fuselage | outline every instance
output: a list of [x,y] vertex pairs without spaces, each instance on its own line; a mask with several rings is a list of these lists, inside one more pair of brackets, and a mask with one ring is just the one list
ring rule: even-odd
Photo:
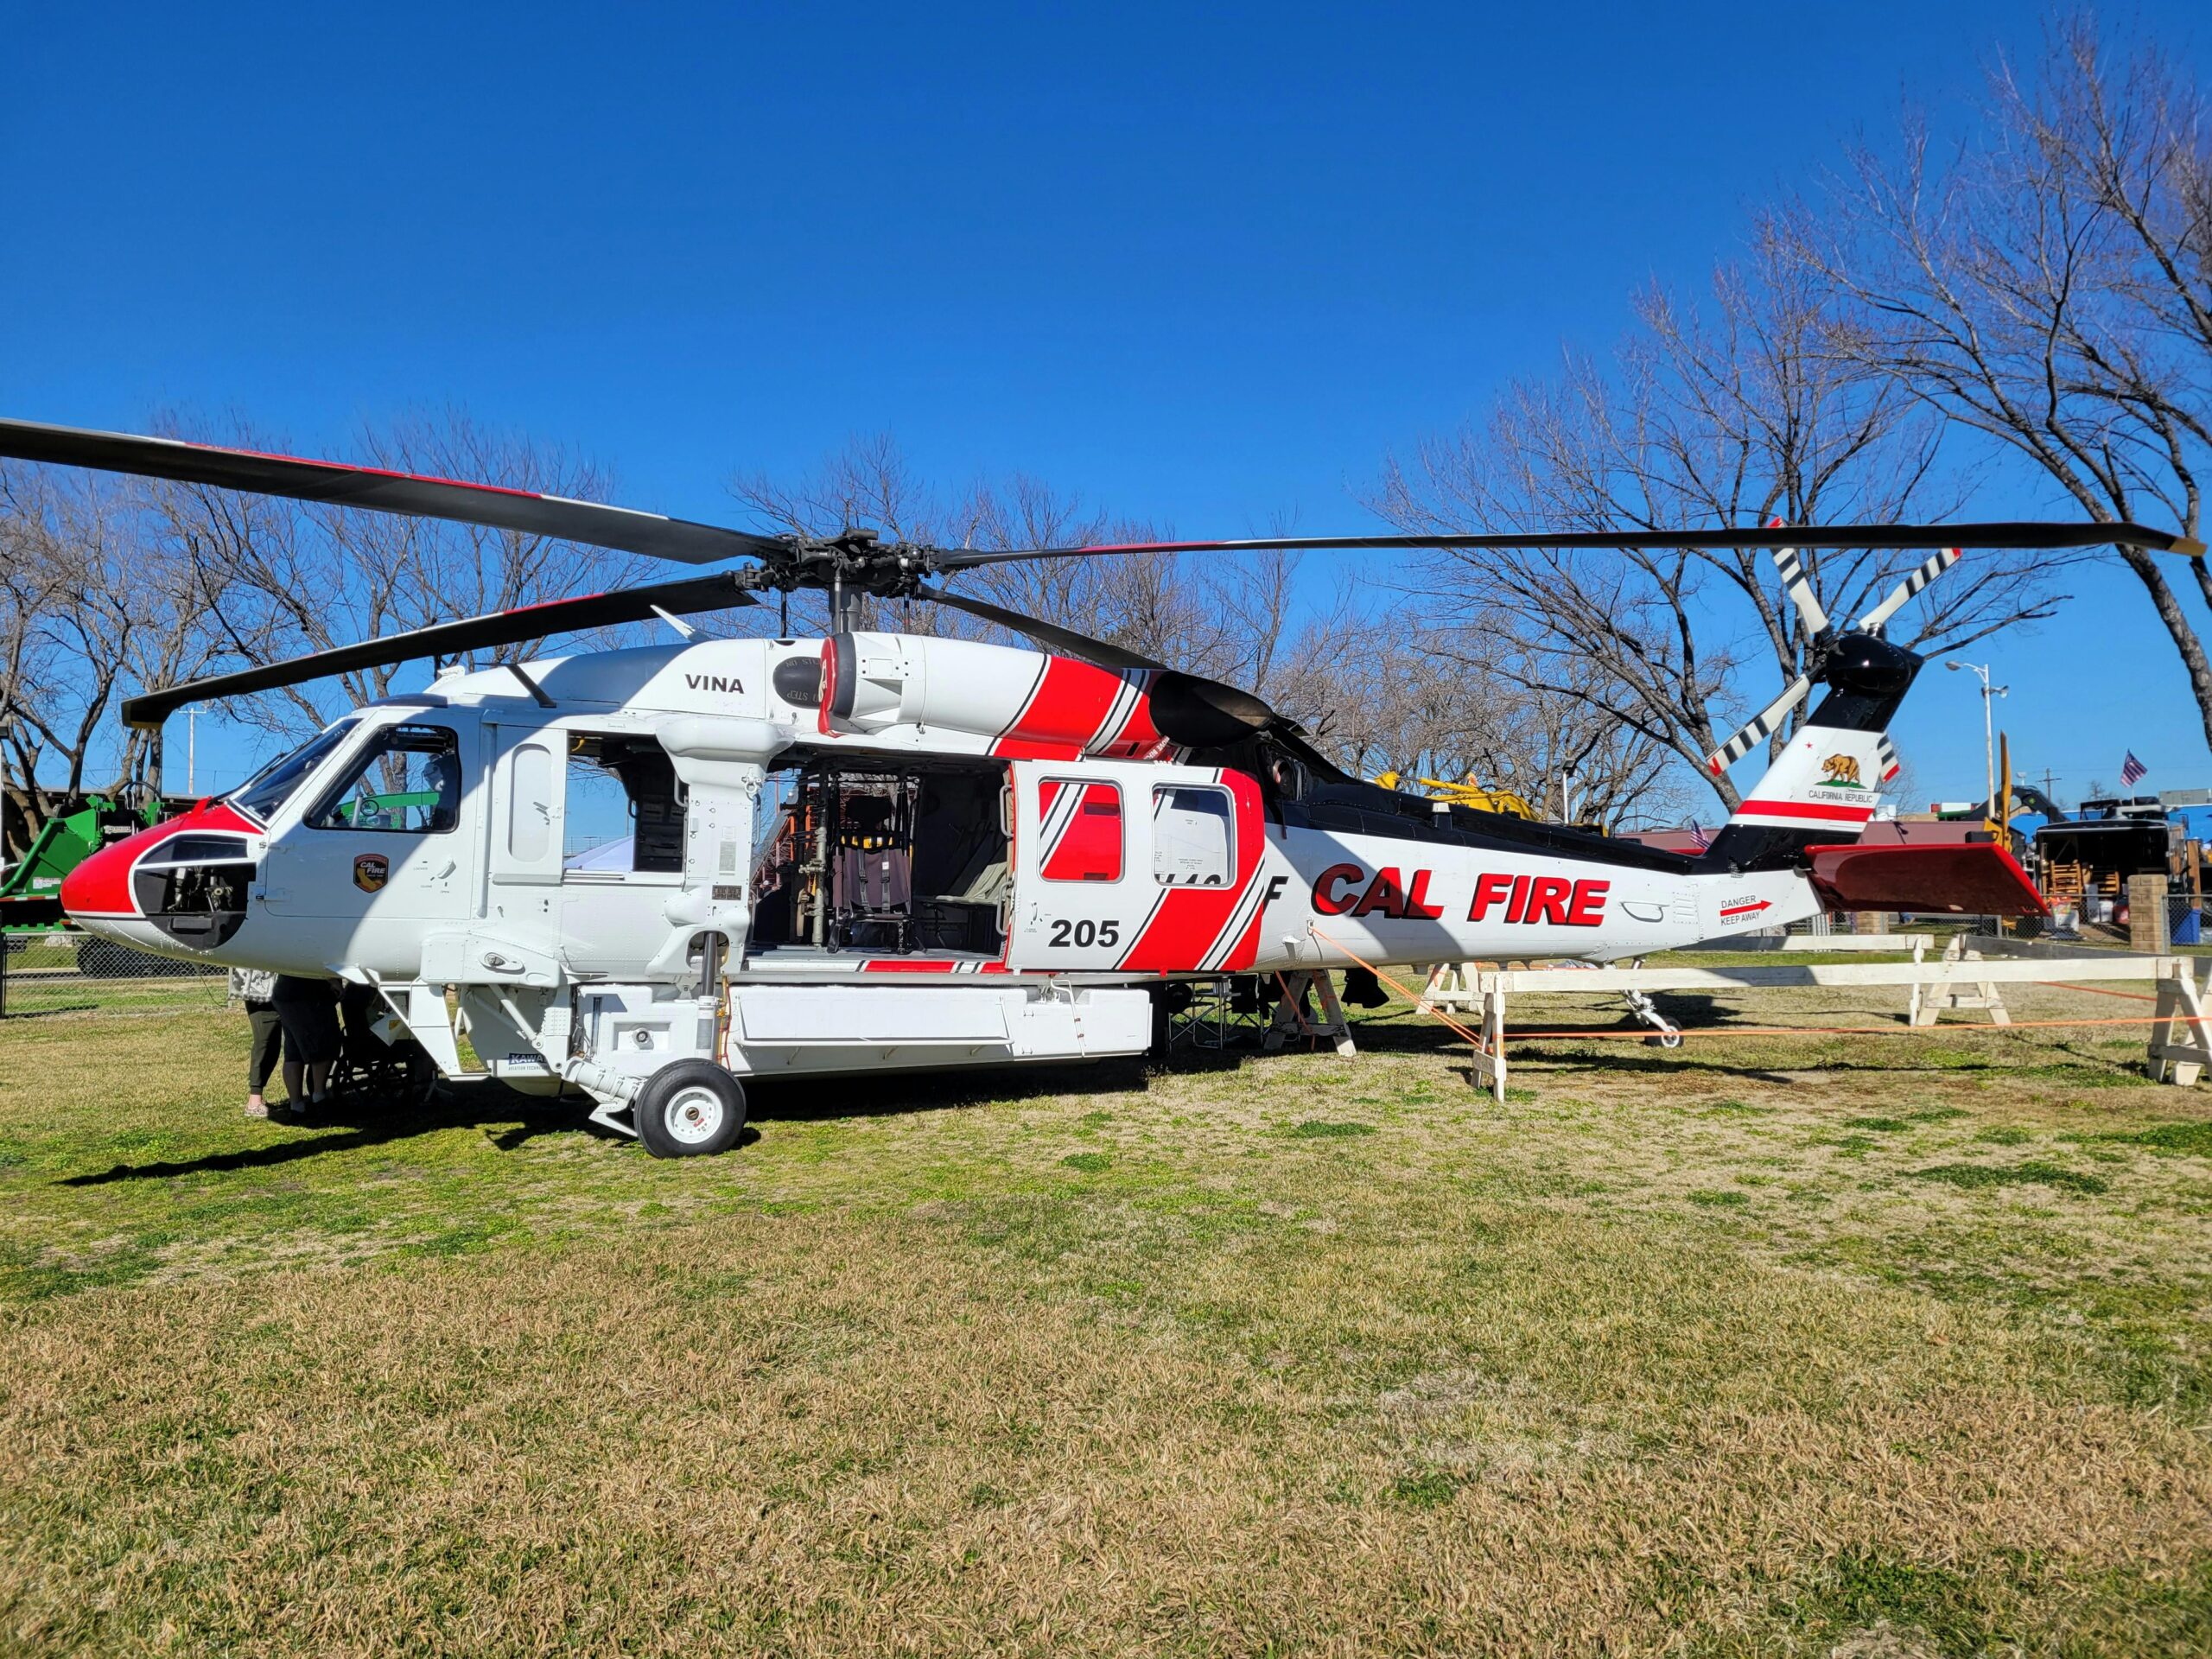
[[1181,751],[1152,725],[1145,671],[1114,672],[1065,657],[930,636],[861,633],[823,640],[718,640],[561,658],[440,678],[427,691],[358,711],[237,792],[102,851],[73,872],[62,899],[79,925],[150,950],[207,961],[377,982],[559,983],[683,978],[709,934],[731,978],[833,979],[854,974],[979,972],[1121,979],[1536,957],[1614,960],[1796,918],[1819,905],[1798,874],[1719,874],[1637,847],[1313,778],[1235,753]]

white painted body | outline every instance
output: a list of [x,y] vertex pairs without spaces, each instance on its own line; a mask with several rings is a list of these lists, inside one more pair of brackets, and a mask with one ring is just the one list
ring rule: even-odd
[[[425,694],[366,709],[310,775],[263,817],[223,804],[144,833],[86,861],[64,898],[83,926],[153,951],[375,984],[445,1071],[460,1066],[444,996],[454,987],[475,1046],[493,1072],[526,1088],[578,1088],[613,1103],[671,1058],[711,1057],[739,1075],[802,1075],[1135,1053],[1150,1043],[1148,985],[1166,979],[1366,963],[1409,967],[1478,958],[1614,960],[1796,919],[1820,907],[1803,875],[1706,874],[1433,840],[1325,829],[1271,811],[1257,779],[1229,769],[1187,766],[1151,726],[1144,674],[1116,674],[1064,658],[927,636],[849,635],[842,690],[834,641],[721,640],[541,660],[526,668],[550,708],[505,669],[443,677]],[[996,767],[1010,793],[1010,877],[999,953],[765,948],[754,924],[756,855],[770,823],[770,773],[795,764],[936,761]],[[582,868],[563,857],[573,753],[582,742],[638,745],[666,760],[682,785],[681,844],[664,869]],[[310,823],[353,764],[397,727],[439,734],[458,758],[463,788],[448,827],[412,833]],[[188,937],[176,917],[148,911],[149,876],[210,836],[235,838],[237,866],[254,871],[241,916],[220,942]],[[777,689],[823,663],[820,706]],[[718,944],[722,972],[703,986],[702,946]],[[1100,865],[1065,880],[1054,861],[1096,855]],[[1105,866],[1107,830],[1118,830],[1119,856]]]

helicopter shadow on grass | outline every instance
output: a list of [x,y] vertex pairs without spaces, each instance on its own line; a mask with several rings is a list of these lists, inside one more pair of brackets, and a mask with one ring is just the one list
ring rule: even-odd
[[[540,1136],[575,1134],[634,1146],[633,1138],[589,1121],[585,1104],[519,1095],[486,1079],[443,1088],[429,1105],[362,1096],[340,1100],[320,1111],[302,1138],[189,1159],[118,1166],[58,1179],[59,1187],[94,1187],[122,1182],[275,1168],[332,1154],[355,1152],[454,1128],[478,1128],[496,1150],[513,1153]],[[1144,1090],[1148,1081],[1140,1057],[1076,1065],[1014,1066],[872,1077],[772,1080],[748,1087],[748,1119],[793,1122],[889,1116],[1115,1090]],[[750,1122],[736,1144],[739,1150],[761,1138]]]
[[893,1116],[1107,1092],[1141,1092],[1149,1086],[1148,1060],[1140,1055],[1076,1063],[1020,1064],[903,1073],[859,1074],[810,1079],[793,1078],[747,1078],[748,1121],[803,1122]]
[[623,1138],[588,1123],[581,1111],[517,1094],[487,1080],[442,1090],[427,1105],[386,1098],[350,1097],[325,1105],[297,1139],[189,1159],[114,1166],[108,1169],[62,1178],[54,1184],[64,1187],[93,1187],[121,1182],[279,1167],[303,1160],[403,1141],[452,1128],[480,1128],[495,1148],[511,1153],[540,1135],[580,1130],[607,1138]]
[[[1967,1069],[1953,1065],[1926,1066],[1830,1060],[1789,1070],[1739,1059],[1717,1058],[1691,1045],[1668,1050],[1632,1015],[1602,1023],[1595,1008],[1577,1007],[1508,1023],[1508,1039],[1516,1071],[1556,1076],[1577,1071],[1599,1074],[1706,1075],[1783,1085],[1799,1081],[1804,1072],[1901,1074],[1916,1071],[2010,1070],[2000,1064]],[[1408,1008],[1396,1008],[1354,1022],[1354,1039],[1363,1052],[1411,1055],[1464,1050],[1467,1040],[1455,1030]],[[1764,1031],[1771,1021],[1719,1001],[1713,994],[1691,991],[1656,995],[1653,1004],[1669,1022],[1688,1032],[1725,1033],[1733,1027]],[[1580,1052],[1562,1052],[1552,1045],[1580,1041],[1589,1046]],[[1564,1030],[1568,1035],[1543,1039],[1527,1033]],[[1462,1024],[1472,1024],[1473,1015],[1461,1015]],[[1823,1034],[1808,1028],[1808,1039]],[[1643,1040],[1623,1041],[1630,1034]]]
[[[2017,1062],[1994,1056],[1969,1065],[1914,1058],[1909,1049],[1894,1060],[1826,1058],[1788,1069],[1713,1056],[1693,1043],[1672,1051],[1608,1039],[1591,1052],[1568,1053],[1531,1048],[1516,1064],[1555,1075],[1576,1070],[1604,1074],[1706,1075],[1785,1085],[1800,1083],[1808,1072],[1825,1076],[2019,1075],[2024,1068],[2069,1063],[2117,1075],[2136,1073],[2137,1067],[2116,1065],[2109,1056],[2083,1050],[2070,1042],[2039,1042],[2031,1034],[1987,1024],[1918,1028],[1921,1035],[1950,1028],[1972,1035],[2000,1034],[2031,1052]],[[1733,1027],[1760,1033],[1771,1029],[1771,1020],[1720,1002],[1706,992],[1678,992],[1654,995],[1654,1003],[1669,1021],[1692,1033],[1725,1033]],[[1852,1013],[1854,1020],[1896,1017],[1894,1010],[1871,1008]],[[1588,1026],[1592,1037],[1634,1027],[1626,1021],[1613,1027]],[[1564,1020],[1527,1025],[1526,1029],[1565,1029]],[[1807,1027],[1803,1039],[1817,1039],[1830,1033]],[[1899,1021],[1899,1035],[1914,1030]],[[1509,1042],[1516,1040],[1509,1024]]]

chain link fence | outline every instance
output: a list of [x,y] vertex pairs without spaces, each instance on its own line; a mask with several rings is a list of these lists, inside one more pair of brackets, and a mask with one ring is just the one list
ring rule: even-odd
[[113,942],[70,931],[0,935],[5,955],[0,961],[0,1016],[10,1018],[76,1014],[158,1012],[178,1008],[220,1007],[227,995],[227,974],[222,968],[157,957]]

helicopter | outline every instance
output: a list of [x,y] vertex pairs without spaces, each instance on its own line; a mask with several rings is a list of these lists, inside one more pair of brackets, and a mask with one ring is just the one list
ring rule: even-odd
[[[352,711],[231,791],[94,852],[67,875],[61,905],[84,931],[176,958],[337,978],[371,988],[445,1076],[463,1075],[463,1032],[486,1071],[521,1092],[589,1098],[594,1120],[670,1157],[725,1150],[744,1129],[747,1082],[1141,1054],[1156,1046],[1162,1011],[1196,982],[1342,969],[1488,959],[1622,960],[1847,908],[2036,914],[2043,901],[2001,844],[1858,846],[1897,763],[1885,731],[1923,663],[1883,634],[1888,619],[1971,549],[2126,546],[2202,557],[2200,543],[2133,524],[2007,524],[1281,537],[976,550],[844,534],[771,535],[502,487],[152,437],[0,420],[0,455],[532,533],[719,570],[462,620],[143,692],[123,705],[125,722],[156,732],[173,710],[374,665],[508,649],[565,632],[663,619],[679,642],[503,660]],[[1290,550],[1480,549],[1770,548],[1812,642],[1802,675],[1707,760],[1718,774],[1778,730],[1799,702],[1825,693],[1707,848],[1688,855],[1360,780],[1333,764],[1299,725],[1251,693],[939,584],[965,570],[1011,561]],[[1931,556],[1848,627],[1823,613],[1798,551],[1822,547],[1927,550]],[[706,638],[680,620],[807,589],[829,597],[826,637]],[[861,626],[865,599],[945,607],[1027,639],[1035,649]],[[628,832],[580,851],[574,828],[610,802]]]

